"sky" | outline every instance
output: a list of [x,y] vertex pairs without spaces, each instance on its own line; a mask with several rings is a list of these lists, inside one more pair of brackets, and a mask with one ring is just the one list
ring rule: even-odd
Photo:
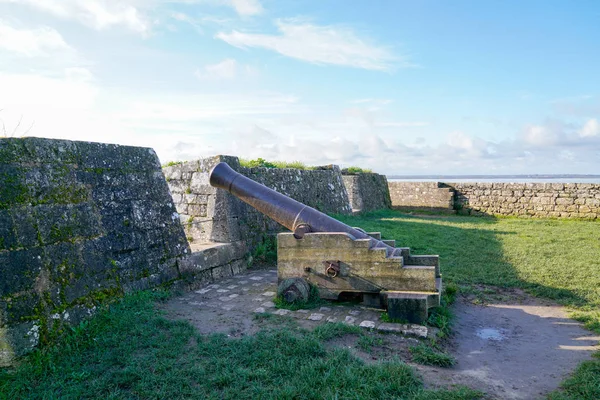
[[33,136],[153,147],[163,163],[223,154],[252,159],[299,161],[312,165],[362,166],[384,174],[600,174],[600,3],[596,0],[461,1],[265,0],[0,0],[0,136]]

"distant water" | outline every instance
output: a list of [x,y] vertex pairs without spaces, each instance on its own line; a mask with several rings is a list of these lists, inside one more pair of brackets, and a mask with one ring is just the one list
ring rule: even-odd
[[433,175],[419,176],[412,175],[408,176],[390,175],[387,177],[390,182],[398,181],[429,182],[501,182],[524,183],[600,183],[600,175],[509,175],[505,176],[483,175],[479,176],[467,175],[443,176],[431,176]]

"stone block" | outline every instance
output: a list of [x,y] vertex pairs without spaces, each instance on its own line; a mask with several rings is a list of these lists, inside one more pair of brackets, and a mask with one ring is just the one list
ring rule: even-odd
[[18,247],[27,248],[41,245],[38,239],[38,231],[37,222],[35,218],[36,213],[33,207],[25,206],[27,207],[16,207],[11,209],[10,211],[14,225],[14,232],[18,246]]
[[388,314],[391,319],[405,319],[412,323],[421,324],[425,324],[428,318],[428,300],[426,294],[410,293],[387,293],[387,306]]
[[211,271],[212,279],[216,281],[233,275],[233,272],[230,265],[223,265],[221,266],[215,267],[211,269]]
[[25,178],[26,174],[26,169],[19,165],[0,164],[0,209],[18,206],[27,205],[31,202],[31,194]]
[[32,289],[43,267],[43,254],[40,248],[16,250],[5,252],[0,252],[0,297]]
[[36,309],[42,301],[40,294],[34,290],[29,290],[14,294],[2,301],[0,301],[0,327],[5,326],[12,326],[20,323],[28,319],[35,317]]
[[187,213],[193,216],[207,217],[207,207],[206,205],[196,204],[190,204],[187,209]]
[[9,211],[0,209],[0,251],[17,247],[18,243],[15,234],[16,232],[11,214]]
[[565,197],[560,197],[555,200],[555,201],[557,205],[570,205],[574,204],[574,200],[573,198]]
[[600,207],[600,199],[594,198],[587,198],[584,204],[590,207]]

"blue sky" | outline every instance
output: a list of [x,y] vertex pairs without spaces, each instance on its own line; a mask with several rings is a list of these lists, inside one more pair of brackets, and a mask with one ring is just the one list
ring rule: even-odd
[[154,147],[162,161],[192,159],[218,154],[277,160],[299,160],[309,164],[361,165],[386,174],[473,174],[600,173],[600,3],[596,1],[389,1],[151,0],[0,0],[0,128],[8,136],[40,136]]

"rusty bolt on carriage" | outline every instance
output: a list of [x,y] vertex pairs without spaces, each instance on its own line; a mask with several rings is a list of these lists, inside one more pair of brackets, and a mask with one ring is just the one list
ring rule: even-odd
[[438,255],[411,255],[408,247],[395,247],[395,240],[382,240],[379,232],[368,233],[361,229],[351,227],[312,208],[256,182],[231,169],[228,164],[221,162],[211,170],[209,180],[211,185],[225,190],[290,230],[277,235],[277,253],[278,293],[288,301],[308,297],[309,284],[317,286],[320,298],[331,300],[339,300],[359,297],[366,306],[386,308],[390,318],[406,320],[412,323],[424,324],[428,317],[428,310],[432,307],[439,306],[442,286]]

